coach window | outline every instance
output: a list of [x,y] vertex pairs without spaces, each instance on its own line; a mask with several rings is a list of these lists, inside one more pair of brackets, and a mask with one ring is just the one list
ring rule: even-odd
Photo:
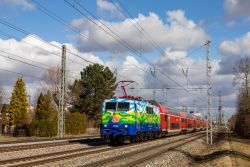
[[171,129],[179,129],[179,123],[171,123],[170,127],[171,125]]
[[165,115],[164,119],[165,117],[165,121],[167,121],[167,115]]

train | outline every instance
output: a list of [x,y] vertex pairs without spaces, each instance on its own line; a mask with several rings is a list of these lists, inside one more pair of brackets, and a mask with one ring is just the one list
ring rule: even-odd
[[165,136],[176,134],[182,134],[190,132],[205,130],[206,126],[206,121],[201,115],[199,116],[176,109],[163,105],[153,100],[144,100],[143,98],[130,96],[125,95],[125,96],[111,98],[103,101],[101,119],[100,130],[101,138],[106,141],[110,142],[110,144],[121,144],[127,141],[131,142],[131,143],[150,139],[154,139],[159,138]]

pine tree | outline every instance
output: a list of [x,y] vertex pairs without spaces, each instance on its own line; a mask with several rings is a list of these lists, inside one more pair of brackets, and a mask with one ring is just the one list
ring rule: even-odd
[[8,123],[7,113],[8,111],[8,105],[6,104],[4,104],[1,111],[2,123],[3,130],[4,128]]
[[44,96],[42,92],[39,96],[36,109],[35,118],[30,127],[31,132],[33,135],[42,136],[55,136],[57,133],[57,109],[55,104],[54,103],[52,94],[48,91],[46,95],[45,93]]
[[16,82],[13,90],[10,102],[10,107],[9,111],[11,124],[15,126],[22,126],[26,124],[28,116],[27,110],[28,110],[27,94],[26,91],[25,83],[22,77],[19,77]]
[[36,120],[46,119],[46,118],[43,113],[44,113],[45,101],[45,99],[43,93],[41,92],[38,98],[36,110],[35,117]]
[[68,93],[74,97],[70,98],[73,99],[72,104],[72,112],[78,112],[85,113],[87,116],[89,120],[94,121],[98,124],[99,120],[100,122],[101,108],[102,102],[104,99],[113,97],[115,89],[115,86],[116,78],[110,69],[101,65],[97,64],[92,64],[94,65],[90,65],[83,69],[81,73],[81,79],[77,81],[78,80],[75,81],[73,85],[69,86],[70,92]]

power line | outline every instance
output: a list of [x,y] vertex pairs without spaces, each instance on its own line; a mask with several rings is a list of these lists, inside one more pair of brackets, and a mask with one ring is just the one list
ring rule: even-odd
[[22,73],[13,71],[0,68],[0,71],[3,71],[16,74],[26,76],[32,78],[39,79],[37,80],[42,80],[42,79],[32,75]]
[[[150,36],[150,35],[143,27],[139,22],[135,20],[135,22],[132,22],[129,18],[128,20],[144,37],[152,44],[150,45],[154,47],[152,48],[156,48],[159,52],[161,54],[167,55],[165,51],[157,42],[153,40],[152,36]],[[126,7],[118,0],[117,1],[122,8],[127,12],[127,14],[121,10],[119,6],[115,3],[114,4],[114,0],[112,0],[112,2],[117,9],[126,17],[128,18],[128,16],[132,18],[133,17],[132,15]],[[175,62],[170,59],[169,61],[173,63],[175,66]],[[178,68],[177,65],[176,67]]]
[[[75,3],[79,5],[82,9],[95,19],[97,20],[95,21],[91,18],[85,14],[80,10],[73,4],[72,4],[66,0],[64,0],[65,2],[79,13],[84,16],[90,21],[95,24],[95,25],[101,29],[115,40],[119,42],[122,45],[133,53],[138,56],[142,59],[144,59],[148,64],[149,62],[149,61],[143,57],[141,55],[137,50],[133,48],[125,41],[116,33],[111,29],[104,23],[99,20],[98,19],[97,17],[93,15],[90,11],[81,4],[78,2],[74,0]],[[149,65],[153,66],[152,64]],[[99,22],[100,24],[100,25],[98,24]]]
[[89,37],[84,34],[80,33],[82,32],[74,26],[70,24],[69,24],[62,18],[52,12],[39,3],[34,0],[32,0],[32,1],[40,11],[44,13],[48,16],[60,23],[62,24],[73,31],[77,33],[83,37],[90,40],[94,40],[96,44],[100,46],[100,47],[104,47],[105,49],[105,47],[106,46],[92,38]]
[[[77,33],[85,38],[92,40],[100,46],[101,46],[107,50],[109,49],[103,44],[104,43],[99,42],[94,39],[87,36],[81,33],[81,31],[74,26],[73,26],[69,24],[62,18],[52,12],[45,7],[38,3],[33,0],[33,1],[36,5],[36,6],[40,7],[38,9],[42,12],[56,21],[66,26],[73,31]],[[132,63],[128,63],[131,64],[140,69],[146,72],[147,72],[146,70]],[[120,57],[125,60],[127,60],[122,56],[117,55]]]
[[[83,9],[86,12],[91,16],[97,20],[95,21],[89,17],[85,14],[73,4],[69,2],[66,0],[64,0],[66,3],[82,15],[84,16],[90,21],[100,28],[114,39],[117,41],[132,52],[136,54],[138,56],[146,61],[149,65],[154,67],[154,65],[148,61],[145,57],[142,57],[140,53],[136,50],[135,49],[130,47],[128,43],[122,39],[121,38],[118,34],[117,34],[104,23],[99,20],[86,8],[80,3],[78,1],[74,0],[74,2],[80,6],[82,10]],[[169,79],[175,83],[177,83],[177,85],[181,86],[179,83],[178,83],[173,79],[169,76],[161,71],[162,74]],[[97,22],[101,24],[103,26],[100,26]],[[186,88],[182,86],[185,89],[186,91]],[[105,28],[101,27],[104,26]]]
[[[95,16],[86,8],[77,1],[74,0],[75,3],[79,5],[81,9],[82,9],[86,12],[91,16],[97,20],[95,21],[91,18],[89,17],[80,10],[73,4],[69,2],[66,0],[64,0],[66,3],[77,11],[82,15],[84,16],[90,21],[100,28],[108,34],[114,39],[120,43],[122,45],[128,49],[132,52],[136,54],[139,54],[140,55],[137,50],[133,48],[117,34],[105,24],[99,20],[98,20],[96,16]],[[97,22],[101,24],[102,25],[97,24]],[[102,27],[103,26],[105,27]]]
[[[28,35],[44,43],[52,46],[58,48],[56,49],[60,49],[60,47],[51,43],[49,43],[40,38],[36,37],[38,36],[33,35],[27,31],[12,24],[1,19],[0,18],[0,23],[17,31],[22,33],[26,35]],[[46,51],[46,52],[50,52],[48,51],[47,50],[36,45],[31,44],[27,42],[24,43],[26,43],[33,46],[37,47]],[[12,35],[5,33],[1,31],[0,31],[4,36],[9,37],[13,37]],[[138,68],[139,69],[140,69],[146,72],[148,72],[144,70],[144,69],[132,63],[129,64],[131,64]],[[82,65],[84,64],[79,63],[67,58],[67,60],[72,62],[75,63]],[[58,54],[53,54],[61,58],[62,57]],[[71,77],[75,79],[77,78],[73,77]],[[68,50],[67,52],[69,52]],[[30,61],[32,61],[31,59]],[[27,64],[26,62],[25,64]]]
[[[135,23],[133,22],[129,19],[128,19],[130,23],[135,26],[137,30],[145,36],[147,40],[151,43],[153,47],[158,48],[160,53],[164,53],[165,55],[165,52],[163,48],[158,44],[153,39],[150,35],[150,33],[149,35],[140,24],[139,22],[135,20]],[[131,18],[133,17],[131,13],[129,11],[121,2],[122,1],[117,0],[117,1],[122,8],[127,12],[127,14],[121,10],[119,6],[116,4],[118,3],[114,3],[114,0],[112,0],[113,5],[126,17],[130,16]],[[203,45],[197,48],[196,48],[190,52],[188,53],[187,57],[192,53],[196,52],[198,50],[204,46],[206,44],[203,44]]]
[[[45,41],[40,38],[36,37],[38,36],[33,35],[27,31],[10,23],[0,18],[0,23],[15,30],[27,35],[28,35],[40,41],[56,48],[60,50],[61,50],[61,46],[58,46],[56,45]],[[88,60],[80,56],[79,55],[68,50],[67,53],[68,53],[85,61],[86,62],[91,63],[89,64],[94,64],[94,62]]]
[[[49,53],[58,57],[61,58],[61,55],[59,54],[57,54],[53,52],[49,51],[48,50],[36,45],[30,43],[26,41],[23,41],[21,42],[29,45],[40,49],[47,52],[48,53]],[[11,35],[2,31],[0,31],[0,35],[1,33],[2,35],[7,37],[9,38],[13,38],[18,40],[22,40],[21,39],[13,35]],[[71,59],[67,58],[66,60],[71,62],[74,63],[85,66],[85,64],[80,63]]]
[[[7,56],[0,54],[0,56],[8,59],[13,60],[17,62],[25,64],[31,66],[41,69],[48,70],[50,69],[43,67],[36,65],[35,65],[31,63],[26,62],[18,59],[12,58],[14,57]],[[11,53],[5,52],[0,50],[0,52],[10,55],[21,58],[24,58],[17,55]],[[72,77],[70,78],[77,79],[75,77],[68,75],[66,76],[68,77]],[[57,72],[51,71],[54,73],[55,73]]]
[[[70,29],[74,32],[78,33],[78,34],[87,39],[93,40],[96,43],[100,46],[101,46],[107,50],[109,49],[103,44],[104,43],[99,42],[96,40],[81,33],[81,31],[74,26],[69,24],[62,18],[57,15],[49,10],[45,7],[38,3],[34,0],[32,0],[36,5],[41,12],[45,13],[45,14],[53,19],[58,22],[64,25]],[[146,72],[147,72],[146,70],[141,67],[138,66],[132,63],[128,63],[131,64],[140,69]],[[122,56],[117,55],[120,57],[125,60],[127,60]]]

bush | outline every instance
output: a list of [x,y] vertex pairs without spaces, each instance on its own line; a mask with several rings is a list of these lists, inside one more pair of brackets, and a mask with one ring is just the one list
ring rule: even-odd
[[30,125],[30,129],[31,135],[33,135],[43,137],[49,137],[56,136],[57,134],[57,121],[41,120],[34,120]]
[[79,135],[85,133],[87,125],[87,119],[85,114],[83,113],[76,112],[72,113],[67,113],[66,115],[65,126],[66,134],[75,135]]

